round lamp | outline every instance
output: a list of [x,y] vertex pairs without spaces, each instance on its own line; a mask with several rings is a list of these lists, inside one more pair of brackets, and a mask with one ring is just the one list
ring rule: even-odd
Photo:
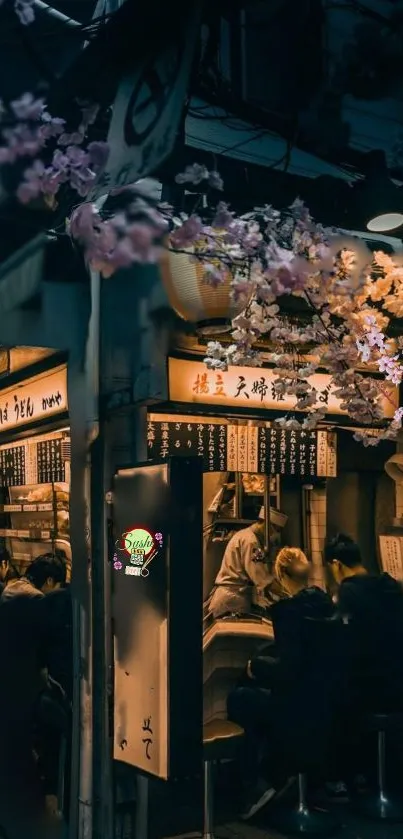
[[376,216],[371,219],[367,222],[367,229],[372,232],[377,233],[389,232],[394,230],[403,225],[403,213],[390,212]]
[[231,286],[232,276],[229,271],[225,273],[224,281],[215,287],[205,281],[203,261],[192,261],[191,257],[192,251],[180,254],[166,249],[160,264],[161,277],[171,306],[178,315],[186,321],[197,324],[200,332],[206,336],[220,333],[231,330],[231,322],[245,307],[245,302],[239,303],[234,302],[231,295]]

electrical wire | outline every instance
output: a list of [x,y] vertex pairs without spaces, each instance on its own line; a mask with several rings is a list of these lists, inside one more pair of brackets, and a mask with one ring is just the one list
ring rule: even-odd
[[[35,26],[35,38],[37,43],[50,37],[54,38],[60,36],[80,36],[80,38],[84,35],[90,36],[98,34],[103,24],[111,18],[117,12],[111,12],[97,17],[87,23],[80,24],[78,27],[71,27],[63,26],[59,20],[56,25],[45,27],[39,32]],[[18,25],[18,19],[15,21],[10,22],[8,26],[1,25],[1,31],[0,44],[4,43],[8,45],[13,44],[20,43],[20,39],[17,36],[14,40],[11,35],[18,35],[19,28]],[[41,19],[51,23],[55,24],[54,20],[51,20],[49,15],[42,13]]]
[[[221,156],[226,151],[225,147],[221,148],[217,143],[214,150],[210,149],[212,144],[207,141],[203,141],[200,137],[187,133],[186,138],[194,141],[194,145],[190,145],[191,148],[199,149]],[[267,155],[260,154],[255,151],[249,153],[248,158],[243,158],[245,162],[254,165],[262,165],[265,170],[269,170],[279,164],[277,160],[269,165],[267,164]],[[294,164],[298,175],[314,178],[319,176],[325,174],[317,169],[310,168],[303,164]],[[327,164],[347,176],[350,181],[358,180],[358,176],[346,168],[345,170],[339,166],[332,164]],[[283,155],[279,162],[281,163],[284,157]],[[320,163],[323,163],[320,158],[317,158]],[[312,153],[311,157],[316,157]]]

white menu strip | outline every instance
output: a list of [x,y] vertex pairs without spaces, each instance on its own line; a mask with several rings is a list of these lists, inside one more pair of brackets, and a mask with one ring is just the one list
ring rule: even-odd
[[25,483],[28,485],[36,485],[38,482],[37,459],[37,439],[34,438],[26,442],[25,447],[25,462],[26,476]]
[[403,581],[403,541],[402,537],[398,537],[386,535],[381,535],[379,538],[380,545],[381,561],[383,571],[398,581]]
[[229,472],[238,471],[238,458],[237,443],[238,437],[237,433],[238,429],[237,426],[232,425],[228,425],[227,430],[227,469]]
[[337,477],[337,436],[336,432],[327,432],[327,468],[326,475],[330,477]]
[[238,472],[248,472],[248,428],[245,424],[238,427]]
[[248,439],[247,444],[248,458],[248,462],[247,471],[251,473],[258,473],[258,427],[248,426]]
[[327,476],[327,465],[328,467],[327,458],[328,447],[327,436],[327,431],[317,431],[317,477],[323,477]]

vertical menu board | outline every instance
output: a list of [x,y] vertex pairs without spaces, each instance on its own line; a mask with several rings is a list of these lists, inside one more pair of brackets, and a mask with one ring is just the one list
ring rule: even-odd
[[203,457],[204,471],[217,472],[221,471],[290,476],[301,478],[334,477],[337,473],[337,447],[336,436],[333,432],[310,430],[298,430],[254,425],[177,421],[164,421],[150,418],[148,424],[147,438],[149,459],[163,460],[173,455],[197,455]]
[[174,455],[197,455],[203,458],[204,471],[218,472],[227,470],[227,424],[206,424],[194,422],[157,422],[149,419],[147,433],[148,459],[164,459]]
[[60,439],[50,439],[43,441],[37,442],[37,483],[41,483],[64,482],[65,478],[65,466],[62,457],[62,440]]
[[25,454],[25,445],[9,447],[0,449],[0,482],[2,486],[20,486],[25,484],[26,473]]
[[259,428],[259,440],[258,444],[259,458],[259,471],[273,475],[284,475],[303,477],[318,477],[317,447],[318,443],[316,431],[297,431],[278,428]]

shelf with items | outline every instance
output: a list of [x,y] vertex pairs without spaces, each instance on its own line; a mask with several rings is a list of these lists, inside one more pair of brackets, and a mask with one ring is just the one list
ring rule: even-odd
[[34,504],[4,504],[0,505],[0,514],[3,513],[42,512],[53,512],[54,508],[52,503]]
[[0,547],[10,552],[12,564],[20,574],[24,574],[30,563],[39,555],[58,550],[66,557],[69,574],[71,563],[71,554],[69,530],[69,518],[71,443],[69,428],[64,428],[53,432],[35,433],[30,437],[8,442],[0,446]]
[[48,530],[20,530],[9,528],[0,528],[0,537],[5,538],[15,538],[25,540],[45,542],[49,542],[58,537],[54,531]]
[[259,519],[264,508],[264,516],[266,523],[266,540],[268,545],[270,541],[270,515],[268,515],[269,508],[280,509],[280,477],[260,475],[255,473],[235,472],[229,474],[227,480],[219,489],[209,507],[209,512],[213,514],[214,518],[209,528],[212,532],[212,540],[216,542],[227,542],[237,530],[248,527]]
[[13,562],[20,574],[25,572],[27,567],[36,556],[54,549],[57,542],[63,540],[69,543],[69,487],[65,482],[59,483],[37,484],[2,487],[1,491],[0,520],[0,538],[6,548],[10,550]]

